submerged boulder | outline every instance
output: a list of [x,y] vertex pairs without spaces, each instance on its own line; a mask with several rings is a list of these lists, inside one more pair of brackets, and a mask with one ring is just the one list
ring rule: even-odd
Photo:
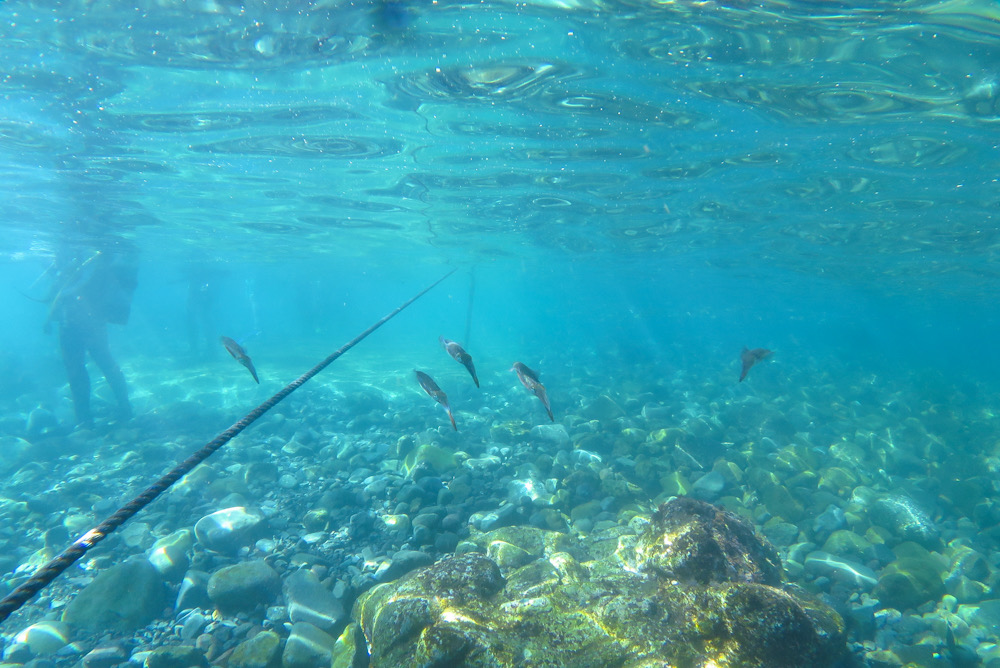
[[281,589],[281,582],[277,573],[263,560],[253,560],[221,568],[210,576],[207,588],[208,596],[220,611],[227,612],[250,611],[258,605],[270,603]]
[[657,509],[648,528],[639,536],[633,555],[633,565],[642,570],[653,571],[662,579],[678,580],[682,583],[706,585],[731,581],[759,583],[774,586],[780,585],[781,573],[780,558],[773,547],[756,536],[752,527],[740,518],[714,505],[686,497],[679,497]]
[[[704,502],[678,498],[660,508],[639,535],[619,525],[579,542],[554,532],[508,528],[472,537],[488,554],[472,553],[446,559],[369,590],[355,604],[353,615],[363,632],[372,667],[403,665],[494,666],[572,666],[643,665],[737,665],[748,668],[822,667],[832,665],[846,649],[842,621],[834,611],[780,588],[780,562],[773,548],[756,537],[750,527],[734,516]],[[519,558],[497,560],[515,547]]]
[[70,602],[61,619],[73,626],[90,630],[111,630],[125,634],[130,633],[152,621],[164,608],[167,603],[167,592],[162,576],[146,558],[134,558],[112,567],[101,573]]

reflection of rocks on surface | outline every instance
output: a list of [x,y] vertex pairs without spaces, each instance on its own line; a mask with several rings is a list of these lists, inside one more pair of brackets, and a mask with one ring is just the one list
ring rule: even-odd
[[398,581],[378,586],[360,597],[353,612],[367,639],[373,667],[401,665],[519,666],[708,665],[771,668],[832,665],[846,650],[840,617],[823,605],[804,601],[779,588],[780,563],[773,548],[757,539],[749,527],[732,515],[700,501],[681,497],[663,505],[639,535],[619,526],[583,539],[529,527],[509,527],[472,538],[482,552],[463,554],[413,572]]

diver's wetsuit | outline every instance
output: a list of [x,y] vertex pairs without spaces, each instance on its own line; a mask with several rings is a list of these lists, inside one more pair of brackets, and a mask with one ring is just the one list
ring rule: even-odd
[[135,287],[135,266],[110,256],[95,257],[96,263],[72,278],[59,294],[53,315],[58,320],[61,351],[67,373],[78,424],[89,424],[93,421],[90,406],[91,383],[86,367],[87,352],[104,375],[118,403],[118,418],[127,420],[132,414],[125,377],[110,351],[107,327],[108,322],[123,324],[127,322],[132,294]]

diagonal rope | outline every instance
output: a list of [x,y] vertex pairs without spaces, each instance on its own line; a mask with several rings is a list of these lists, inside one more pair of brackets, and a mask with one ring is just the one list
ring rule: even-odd
[[0,601],[0,624],[85,554],[89,550],[147,505],[182,477],[253,423],[290,394],[403,310],[453,274],[457,270],[452,270],[386,315],[318,364],[252,410],[248,414],[156,481],[140,494],[73,543]]

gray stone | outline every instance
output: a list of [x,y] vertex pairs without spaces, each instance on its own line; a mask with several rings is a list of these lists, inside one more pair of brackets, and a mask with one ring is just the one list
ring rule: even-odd
[[148,623],[161,613],[167,602],[166,588],[161,575],[146,558],[138,557],[113,566],[102,572],[70,602],[63,614],[63,621],[80,628],[103,631],[110,630],[123,633],[129,633]]
[[330,632],[346,616],[343,604],[328,591],[314,574],[307,570],[302,569],[292,573],[285,578],[284,590],[290,621],[295,622],[307,622],[324,631]]
[[798,537],[799,531],[797,526],[788,522],[778,521],[766,525],[762,528],[762,532],[769,542],[777,546],[784,547],[792,545]]
[[959,605],[955,613],[964,621],[971,626],[979,626],[990,629],[1000,627],[1000,599],[984,600],[975,605]]
[[33,458],[33,453],[37,452],[34,445],[30,442],[15,436],[4,435],[0,437],[0,453],[4,453],[0,460],[0,473],[6,474],[15,470],[25,463]]
[[3,659],[5,663],[14,664],[23,664],[28,662],[32,657],[31,649],[25,643],[12,643],[4,648],[3,655]]
[[804,566],[806,572],[814,576],[822,576],[841,582],[845,582],[863,591],[870,591],[878,582],[878,575],[871,569],[866,566],[821,550],[817,550],[810,553],[805,559]]
[[834,532],[847,526],[845,513],[836,505],[830,504],[825,511],[814,519],[813,532],[824,536],[828,536]]
[[209,579],[207,590],[208,596],[221,612],[250,611],[259,604],[269,604],[280,590],[280,580],[278,574],[264,561],[256,560],[236,564],[217,570]]
[[315,668],[319,666],[330,665],[336,641],[334,637],[306,622],[298,622],[293,625],[282,655],[282,668]]
[[251,545],[260,537],[266,522],[265,517],[258,511],[239,506],[218,511],[201,518],[195,525],[195,535],[198,543],[208,550],[225,554],[234,554],[240,547]]
[[117,645],[112,645],[94,648],[83,657],[82,662],[84,668],[112,668],[119,664],[127,662],[129,656],[122,647]]
[[180,586],[174,606],[175,610],[183,610],[193,608],[210,607],[211,601],[207,592],[207,586],[209,579],[209,574],[199,570],[189,570],[185,574]]
[[412,570],[429,565],[434,562],[434,558],[424,552],[413,550],[401,550],[395,554],[387,567],[379,570],[377,577],[378,582],[387,582],[398,578]]
[[144,668],[207,668],[208,663],[203,653],[194,646],[179,646],[169,645],[154,649],[145,657]]
[[723,475],[716,471],[711,471],[698,478],[692,485],[692,495],[702,500],[709,501],[713,501],[717,499],[726,486],[726,481]]
[[928,514],[911,498],[902,494],[894,494],[881,498],[868,507],[868,516],[871,523],[888,529],[904,541],[914,541],[929,550],[937,550],[940,545],[940,532]]
[[46,620],[35,623],[20,631],[14,638],[15,643],[25,645],[30,649],[32,656],[42,656],[55,653],[67,645],[69,634],[69,626],[63,622]]
[[188,554],[193,545],[193,536],[191,530],[183,529],[174,532],[156,541],[147,553],[147,557],[152,565],[169,581],[175,582],[180,579],[190,565]]
[[565,427],[561,424],[541,424],[533,427],[530,432],[530,435],[533,440],[554,444],[557,446],[563,446],[568,444],[570,439]]
[[184,617],[178,620],[182,623],[180,634],[181,638],[184,642],[193,642],[205,627],[208,623],[208,619],[199,610],[190,610]]

